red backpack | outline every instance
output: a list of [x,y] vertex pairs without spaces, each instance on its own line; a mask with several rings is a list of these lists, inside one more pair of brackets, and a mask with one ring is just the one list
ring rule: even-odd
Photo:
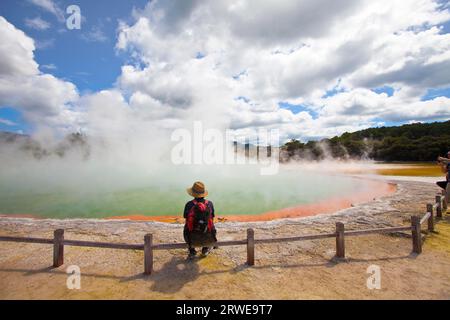
[[193,200],[193,205],[190,210],[187,216],[187,220],[186,222],[189,232],[193,232],[193,231],[202,233],[211,232],[213,229],[213,218],[208,205],[208,200],[203,201],[205,202],[200,202],[196,200]]

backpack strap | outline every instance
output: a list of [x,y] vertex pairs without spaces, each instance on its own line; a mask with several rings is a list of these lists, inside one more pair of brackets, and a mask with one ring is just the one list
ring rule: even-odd
[[198,202],[195,199],[193,200],[192,201],[193,204],[189,211],[188,216],[187,214],[186,224],[187,228],[190,232],[193,230],[194,226],[194,215],[193,211]]

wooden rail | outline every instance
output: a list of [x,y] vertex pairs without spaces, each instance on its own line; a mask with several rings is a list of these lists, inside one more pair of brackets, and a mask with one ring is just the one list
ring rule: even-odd
[[89,241],[71,240],[63,240],[63,244],[69,246],[90,247],[106,248],[113,249],[137,250],[144,250],[144,245],[138,244],[133,244],[113,243],[93,242]]
[[18,242],[29,243],[49,244],[53,244],[53,239],[36,238],[22,237],[14,237],[4,236],[0,236],[0,241]]
[[[247,265],[251,266],[255,264],[255,244],[266,244],[312,240],[330,238],[336,238],[336,258],[345,258],[345,237],[352,236],[358,236],[370,234],[391,233],[406,231],[410,231],[412,235],[412,252],[419,254],[422,252],[422,248],[423,240],[421,226],[427,221],[427,232],[434,232],[435,222],[435,211],[438,219],[442,218],[442,214],[443,210],[447,210],[448,202],[444,193],[435,197],[435,204],[427,204],[427,211],[421,219],[419,216],[411,216],[411,226],[405,226],[355,230],[345,231],[345,227],[343,223],[337,222],[333,233],[314,234],[291,237],[255,239],[255,234],[253,229],[247,229],[247,238],[242,240],[222,241],[215,243],[217,247],[246,245],[247,249]],[[53,244],[53,267],[60,267],[64,262],[64,246],[94,247],[99,248],[135,250],[144,250],[144,274],[150,275],[153,271],[153,250],[187,249],[187,243],[173,243],[153,244],[153,234],[146,234],[144,237],[144,244],[109,243],[102,242],[75,240],[65,240],[63,228],[55,230],[53,239],[25,237],[0,236],[0,241],[31,243],[42,244]]]
[[422,225],[425,221],[429,221],[427,220],[431,217],[431,213],[429,212],[428,212],[420,219],[420,224]]

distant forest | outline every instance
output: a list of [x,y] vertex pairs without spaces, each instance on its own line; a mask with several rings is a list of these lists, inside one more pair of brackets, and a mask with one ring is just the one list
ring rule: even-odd
[[395,127],[388,127],[372,128],[350,133],[345,133],[338,137],[305,143],[293,139],[282,146],[281,150],[284,160],[295,159],[313,159],[318,160],[330,157],[341,159],[362,159],[366,158],[381,161],[435,161],[439,155],[444,156],[450,149],[450,121],[444,122],[427,123],[425,124],[419,123],[406,125]]

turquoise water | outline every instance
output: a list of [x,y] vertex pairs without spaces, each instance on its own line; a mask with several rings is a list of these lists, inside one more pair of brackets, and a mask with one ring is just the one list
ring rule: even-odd
[[[51,218],[101,218],[115,216],[138,215],[152,216],[165,215],[181,215],[186,202],[191,199],[185,190],[196,180],[204,181],[209,191],[208,198],[214,202],[217,215],[254,215],[297,205],[314,203],[330,197],[350,195],[367,187],[364,181],[342,176],[332,176],[296,170],[282,170],[277,175],[265,176],[243,170],[232,175],[227,172],[213,174],[209,173],[164,172],[143,173],[138,177],[127,174],[111,179],[79,174],[68,180],[69,174],[51,175],[47,172],[30,174],[5,173],[0,181],[0,214],[28,214]],[[126,183],[120,182],[126,179]]]

